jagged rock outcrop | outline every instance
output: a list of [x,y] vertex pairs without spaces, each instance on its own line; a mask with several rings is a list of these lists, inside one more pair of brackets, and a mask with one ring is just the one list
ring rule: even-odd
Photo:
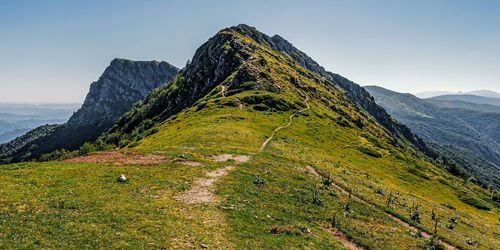
[[178,72],[177,68],[165,62],[151,61],[134,61],[122,59],[114,59],[98,80],[91,84],[89,92],[82,107],[69,119],[68,124],[70,126],[87,124],[94,121],[107,122],[114,122],[136,102],[143,99],[150,91],[166,83]]
[[[91,84],[90,90],[81,108],[64,124],[51,126],[49,131],[45,129],[35,129],[14,141],[0,145],[0,162],[5,163],[23,161],[37,158],[44,154],[60,149],[74,150],[87,141],[93,141],[102,133],[110,128],[119,117],[132,108],[133,104],[145,98],[150,91],[170,81],[177,74],[178,69],[166,62],[150,61],[134,61],[123,59],[114,59],[97,81]],[[41,135],[38,131],[44,131]]]

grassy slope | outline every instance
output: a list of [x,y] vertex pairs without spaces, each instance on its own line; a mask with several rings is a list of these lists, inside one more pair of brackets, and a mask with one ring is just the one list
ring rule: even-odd
[[[406,228],[388,216],[383,208],[390,192],[398,201],[391,205],[393,213],[407,219],[412,203],[420,206],[421,224],[413,223],[428,232],[432,232],[431,210],[441,217],[438,234],[455,245],[465,248],[500,248],[498,210],[491,205],[492,211],[479,210],[460,201],[456,195],[461,191],[486,200],[488,195],[471,184],[464,185],[441,169],[412,156],[411,150],[396,148],[389,143],[390,138],[377,126],[345,100],[338,90],[326,88],[318,79],[284,57],[269,53],[264,49],[256,51],[258,57],[266,59],[272,83],[282,86],[279,93],[264,92],[294,103],[304,100],[287,77],[294,76],[301,87],[311,98],[311,109],[295,117],[291,126],[279,131],[263,153],[258,149],[274,128],[285,124],[292,110],[284,112],[255,111],[246,103],[244,109],[222,105],[235,98],[263,93],[267,82],[262,82],[261,90],[245,91],[229,97],[220,96],[220,86],[203,99],[207,106],[198,111],[196,107],[188,109],[162,123],[159,131],[140,140],[127,150],[166,154],[204,163],[204,167],[193,167],[172,163],[163,163],[152,166],[114,166],[110,164],[93,164],[50,162],[7,165],[0,168],[0,221],[0,248],[35,246],[50,247],[86,246],[137,247],[198,247],[200,243],[215,247],[312,247],[316,248],[341,247],[340,243],[323,230],[335,212],[339,229],[365,247],[401,249],[418,246],[423,240],[408,233]],[[209,171],[230,164],[237,168],[217,181],[216,194],[223,200],[219,203],[203,204],[184,204],[173,197],[190,188],[194,179]],[[335,188],[324,183],[305,169],[308,164],[363,199],[382,208],[373,208],[352,200]],[[367,125],[363,128],[340,126],[335,120],[340,115],[326,107],[324,103],[334,103],[350,117],[361,117]],[[210,155],[225,153],[252,156],[252,160],[246,163],[210,161]],[[371,148],[382,154],[381,159],[359,152],[359,147]],[[458,224],[452,231],[444,226],[451,217],[457,217]],[[116,177],[124,172],[131,180],[124,184],[116,184]],[[290,229],[280,234],[270,234],[272,225]],[[473,247],[464,243],[468,236],[477,242]],[[315,191],[323,204],[319,205],[312,201]],[[263,70],[261,64],[249,63],[255,71]],[[266,182],[262,185],[255,184],[258,174]],[[344,216],[344,207],[348,203],[352,212]],[[311,233],[301,232],[302,227],[310,228]],[[240,38],[251,43],[245,36]]]

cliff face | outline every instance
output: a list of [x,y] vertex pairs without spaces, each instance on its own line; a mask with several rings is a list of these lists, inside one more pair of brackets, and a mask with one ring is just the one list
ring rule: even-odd
[[145,98],[150,91],[161,86],[171,80],[179,70],[166,62],[150,61],[134,61],[122,59],[114,59],[97,81],[91,84],[90,90],[81,108],[64,124],[51,126],[50,130],[39,128],[33,130],[13,141],[0,145],[0,163],[6,163],[24,161],[37,158],[44,154],[60,149],[74,150],[87,141],[93,141],[102,133],[110,128],[114,123],[118,119],[133,106],[133,104]]
[[114,59],[99,79],[91,84],[89,92],[82,107],[68,120],[68,126],[79,126],[99,121],[105,123],[114,122],[124,113],[129,110],[134,103],[145,98],[148,92],[166,83],[178,72],[177,68],[165,62],[151,61],[134,61],[122,59]]

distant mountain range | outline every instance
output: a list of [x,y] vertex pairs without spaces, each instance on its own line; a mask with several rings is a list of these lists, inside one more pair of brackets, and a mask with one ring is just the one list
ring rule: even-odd
[[[131,108],[134,103],[141,100],[152,90],[169,81],[178,72],[177,68],[165,62],[151,61],[134,61],[123,59],[114,59],[97,81],[91,84],[89,92],[82,107],[72,115],[66,123],[58,125],[42,126],[8,143],[0,145],[0,162],[17,162],[37,158],[46,153],[61,149],[73,150],[79,147],[87,141],[94,141],[101,133],[110,128],[119,117]],[[51,123],[62,123],[67,120],[58,120]]]
[[[479,155],[494,164],[494,167],[489,166],[490,171],[481,171],[475,170],[471,172],[482,172],[482,180],[487,179],[499,186],[500,186],[500,155],[500,113],[486,113],[471,109],[444,107],[441,97],[430,99],[420,99],[413,95],[400,93],[376,86],[366,86],[366,88],[375,99],[377,103],[385,108],[389,114],[399,121],[406,125],[415,133],[427,141],[443,144],[453,145],[467,149]],[[482,97],[478,98],[465,95],[466,100],[479,101],[484,99],[489,100],[494,98],[486,98]],[[462,166],[466,169],[476,168],[481,164],[472,162],[467,166]],[[434,105],[437,101],[442,106]],[[444,95],[443,99],[449,98]]]
[[0,143],[8,142],[25,133],[30,129],[46,124],[63,123],[77,110],[80,104],[32,104],[10,103],[0,103]]
[[495,92],[490,90],[478,90],[474,91],[464,92],[458,91],[460,92],[440,91],[426,91],[417,93],[414,95],[420,98],[429,98],[437,96],[446,95],[473,95],[486,97],[495,98],[500,98],[500,93]]
[[500,98],[494,98],[468,94],[466,95],[443,95],[424,99],[436,105],[441,107],[470,109],[482,112],[500,112]]

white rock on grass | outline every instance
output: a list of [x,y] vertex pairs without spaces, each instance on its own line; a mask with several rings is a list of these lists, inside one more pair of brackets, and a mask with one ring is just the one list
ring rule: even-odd
[[124,182],[128,179],[124,176],[126,175],[121,174],[118,178],[118,182]]

